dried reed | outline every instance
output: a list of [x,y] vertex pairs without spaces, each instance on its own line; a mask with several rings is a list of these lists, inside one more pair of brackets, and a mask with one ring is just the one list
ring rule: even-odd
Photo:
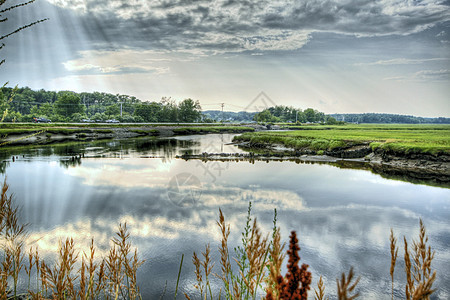
[[422,219],[420,219],[420,225],[419,238],[417,241],[413,240],[412,252],[409,251],[406,238],[404,238],[405,250],[404,261],[405,259],[405,269],[407,281],[405,288],[406,300],[415,299],[428,299],[433,292],[432,285],[436,277],[436,271],[431,272],[431,264],[435,254],[436,253],[431,251],[431,247],[427,245],[428,241],[428,237],[426,233],[426,229],[423,223]]
[[201,263],[196,253],[194,251],[193,256],[193,263],[195,267],[195,271],[197,283],[193,285],[200,293],[201,299],[203,299],[203,294],[204,286],[201,268]]
[[392,287],[392,300],[394,299],[394,271],[397,258],[398,254],[398,248],[396,245],[397,240],[394,235],[393,229],[391,228],[390,240],[390,244],[391,260],[390,272]]
[[[112,241],[112,247],[106,259],[101,260],[100,264],[96,264],[94,240],[91,240],[90,250],[88,254],[84,253],[81,259],[81,265],[78,270],[74,270],[79,256],[75,249],[74,240],[69,238],[60,242],[57,261],[53,267],[46,264],[40,257],[38,249],[30,247],[25,261],[24,243],[26,235],[25,226],[18,223],[18,208],[14,206],[13,195],[8,195],[8,186],[5,180],[1,188],[0,209],[0,242],[3,259],[0,264],[0,299],[17,298],[19,276],[23,268],[28,278],[28,283],[26,293],[19,296],[34,299],[46,299],[49,291],[52,299],[94,299],[103,298],[108,299],[113,298],[117,299],[120,293],[121,298],[135,299],[141,296],[137,282],[137,269],[145,262],[138,259],[137,250],[131,251],[130,235],[127,230],[126,224],[120,224],[118,231]],[[32,288],[31,279],[34,269],[36,274],[36,286]],[[9,281],[13,283],[12,287],[8,286]]]
[[351,300],[356,298],[360,295],[358,293],[351,295],[354,291],[360,279],[359,277],[352,283],[353,278],[354,274],[353,272],[353,268],[351,268],[347,277],[346,277],[345,273],[342,273],[341,280],[337,279],[337,287],[338,299],[341,300]]
[[[17,288],[20,271],[22,270],[24,257],[24,242],[26,235],[25,225],[20,224],[18,221],[18,208],[14,206],[12,194],[8,196],[9,187],[5,179],[1,190],[0,207],[0,244],[4,254],[4,260],[2,263],[0,286],[0,290],[2,297],[8,295],[11,291],[14,298],[17,297]],[[12,292],[8,285],[8,279],[11,275],[13,282]]]
[[230,226],[225,223],[225,218],[220,208],[219,211],[219,220],[217,223],[220,229],[222,238],[221,243],[219,247],[220,259],[221,269],[222,273],[217,276],[223,281],[224,285],[225,294],[227,299],[230,299],[232,294],[231,289],[233,288],[231,283],[231,266],[228,247],[228,238],[230,234]]
[[60,299],[67,298],[75,298],[76,294],[74,286],[76,280],[78,276],[73,275],[74,269],[75,264],[78,257],[78,253],[75,253],[74,243],[72,238],[67,238],[65,242],[60,241],[59,251],[59,255],[58,260],[55,266],[51,268],[44,264],[45,271],[48,282],[48,286],[52,292],[54,298]]
[[325,286],[321,275],[320,278],[317,284],[318,290],[315,289],[315,295],[314,299],[317,300],[328,300],[329,298],[325,296]]
[[269,267],[269,273],[265,280],[267,288],[266,289],[267,295],[273,299],[279,299],[280,295],[279,290],[281,289],[279,285],[278,279],[281,275],[281,270],[283,261],[285,256],[282,252],[285,244],[281,245],[281,239],[280,228],[274,228],[273,238],[272,242],[272,246],[270,250],[269,264],[268,269]]
[[[96,264],[94,242],[92,238],[89,253],[83,253],[80,267],[76,272],[75,267],[79,256],[75,249],[73,239],[68,238],[60,244],[57,263],[52,267],[46,264],[40,257],[38,248],[30,248],[27,254],[27,265],[24,261],[26,254],[24,250],[26,233],[26,227],[18,222],[18,208],[14,206],[13,195],[8,195],[8,186],[5,180],[1,189],[0,208],[0,237],[2,256],[0,264],[0,300],[18,297],[18,281],[22,268],[28,276],[28,292],[19,296],[34,299],[47,299],[50,290],[50,298],[57,299],[113,299],[132,299],[141,298],[137,280],[137,270],[145,262],[138,259],[137,248],[133,252],[126,224],[120,224],[107,256]],[[295,230],[291,234],[288,253],[289,258],[288,271],[285,277],[281,277],[281,269],[284,258],[283,250],[285,245],[281,243],[280,229],[276,227],[276,211],[275,211],[272,241],[262,235],[257,225],[256,218],[252,223],[251,210],[251,203],[249,203],[247,218],[239,247],[235,248],[237,272],[233,272],[228,245],[230,233],[230,225],[225,222],[225,218],[220,208],[218,224],[222,237],[219,247],[221,272],[215,275],[223,281],[226,299],[255,299],[259,287],[266,291],[266,299],[307,299],[307,292],[310,288],[311,275],[306,264],[299,267],[298,242]],[[418,241],[414,240],[410,251],[405,237],[404,239],[406,284],[404,297],[408,300],[429,299],[434,291],[432,286],[436,278],[436,271],[432,271],[431,264],[435,253],[428,244],[428,237],[422,220],[420,220],[420,229]],[[194,251],[193,260],[197,282],[194,287],[199,291],[201,299],[214,298],[210,282],[214,264],[211,260],[211,247],[207,244],[201,261]],[[344,272],[337,282],[338,299],[355,299],[360,293],[354,293],[360,278],[354,280],[353,267],[347,276]],[[390,239],[392,298],[394,291],[394,272],[398,255],[397,240],[391,228]],[[325,286],[320,276],[315,293],[315,299],[320,300],[328,299],[325,295]],[[34,268],[36,272],[36,286],[32,289],[31,278]],[[183,261],[182,257],[177,280],[177,291]],[[13,283],[12,287],[8,286],[9,281]],[[265,288],[260,285],[263,281]],[[185,298],[190,299],[186,293]],[[218,296],[220,300],[221,291]]]

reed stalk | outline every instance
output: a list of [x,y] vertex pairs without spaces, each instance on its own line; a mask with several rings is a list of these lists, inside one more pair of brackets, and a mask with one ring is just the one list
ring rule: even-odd
[[315,288],[315,294],[314,299],[317,300],[328,300],[328,297],[325,296],[325,287],[322,276],[321,275],[317,284],[317,291]]
[[354,293],[357,285],[359,283],[360,277],[358,277],[352,284],[354,274],[353,272],[353,268],[351,268],[346,278],[346,273],[342,273],[341,278],[341,280],[337,279],[337,294],[339,300],[351,300],[356,299],[359,295],[359,293]]
[[398,254],[398,247],[396,246],[397,240],[394,235],[393,229],[391,227],[390,242],[391,264],[390,268],[390,272],[392,287],[391,292],[392,290],[392,300],[394,299],[394,274],[395,266]]
[[[175,292],[174,299],[176,299],[178,290],[179,283],[181,272],[184,256],[184,254],[182,254],[180,265],[178,273],[176,287]],[[166,283],[167,285],[167,282]]]

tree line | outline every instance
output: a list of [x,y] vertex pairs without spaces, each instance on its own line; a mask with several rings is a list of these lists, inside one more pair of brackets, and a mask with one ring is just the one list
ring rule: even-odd
[[[31,122],[35,118],[45,118],[57,122],[79,122],[83,120],[102,121],[114,119],[124,122],[203,122],[200,103],[189,98],[178,103],[170,98],[163,98],[158,102],[144,102],[133,96],[95,92],[91,93],[77,93],[69,91],[62,91],[58,92],[42,90],[35,91],[27,87],[23,88],[14,88],[4,87],[0,89],[1,109],[8,112],[4,118],[4,122]],[[14,101],[5,101],[11,97]]]
[[308,108],[304,110],[290,106],[285,106],[281,105],[279,106],[271,107],[264,110],[254,115],[253,120],[259,122],[270,122],[274,123],[278,122],[301,123],[318,123],[337,124],[336,119],[321,112],[312,108]]
[[68,91],[59,91],[33,90],[27,87],[19,88],[1,87],[0,92],[0,112],[8,112],[2,116],[4,122],[31,122],[35,118],[46,118],[56,122],[79,122],[83,120],[102,121],[113,119],[128,123],[137,122],[169,122],[176,123],[181,122],[185,123],[198,122],[248,122],[253,121],[264,123],[288,122],[293,123],[323,123],[332,125],[342,123],[390,123],[423,124],[431,123],[436,124],[450,124],[450,118],[428,118],[405,115],[371,113],[357,114],[332,114],[328,115],[313,108],[301,109],[283,105],[270,107],[260,112],[235,112],[207,111],[203,112],[200,103],[189,98],[179,102],[164,96],[160,101],[144,102],[133,96],[96,92],[89,93],[85,92],[79,93]]
[[435,118],[430,118],[420,117],[408,115],[386,114],[382,113],[366,113],[362,114],[331,114],[330,116],[335,118],[336,120],[345,122],[354,123],[380,123],[415,124],[450,124],[450,118],[441,117]]
[[348,123],[353,123],[357,124],[362,123],[369,123],[388,124],[392,123],[397,124],[450,124],[450,118],[441,117],[433,118],[420,117],[408,115],[373,113],[351,114],[325,114],[312,108],[308,108],[304,110],[299,109],[288,106],[274,106],[266,109],[254,115],[253,120],[259,122],[288,122],[293,123],[297,122],[302,123],[324,123],[330,125]]

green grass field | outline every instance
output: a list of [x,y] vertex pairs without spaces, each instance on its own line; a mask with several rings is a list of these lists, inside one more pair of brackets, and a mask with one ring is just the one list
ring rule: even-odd
[[373,149],[380,148],[397,152],[410,153],[423,153],[438,154],[443,153],[450,154],[450,125],[364,125],[366,124],[356,125],[351,125],[329,126],[296,126],[297,130],[247,133],[235,138],[235,141],[246,141],[253,145],[278,144],[297,149],[309,148],[315,150],[332,150],[336,148],[347,147],[364,144],[370,145]]

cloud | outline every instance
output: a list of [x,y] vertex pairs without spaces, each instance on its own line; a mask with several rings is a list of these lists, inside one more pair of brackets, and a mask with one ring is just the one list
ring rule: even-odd
[[148,73],[155,73],[160,74],[169,72],[169,67],[165,64],[171,60],[158,57],[159,53],[152,51],[142,51],[128,50],[115,51],[83,51],[79,52],[79,58],[65,62],[63,64],[66,70],[83,74],[125,74]]
[[174,50],[183,49],[214,53],[221,52],[229,52],[273,50],[290,50],[302,48],[309,40],[311,33],[320,31],[361,36],[406,35],[423,31],[440,23],[450,20],[449,6],[435,0],[410,1],[406,0],[386,1],[363,1],[349,0],[345,1],[327,0],[301,1],[269,0],[245,0],[241,1],[229,0],[182,0],[173,1],[159,0],[153,1],[95,0],[77,1],[57,0],[46,0],[51,4],[77,13],[81,18],[86,31],[94,41],[118,45],[156,49],[169,49]]
[[450,70],[446,69],[443,69],[439,70],[424,70],[417,72],[413,75],[413,78],[420,80],[448,80],[450,76]]
[[447,35],[445,31],[443,31],[439,32],[436,36],[437,37],[443,37]]
[[416,72],[413,74],[409,76],[397,76],[384,78],[384,80],[397,81],[438,81],[449,80],[450,76],[450,70],[446,69],[443,69],[439,70],[423,70]]
[[419,59],[395,58],[396,59],[384,60],[380,60],[375,62],[365,63],[359,63],[355,65],[360,66],[364,66],[381,65],[385,66],[386,65],[410,65],[421,64],[429,62],[449,61],[450,59],[450,58],[439,58]]

